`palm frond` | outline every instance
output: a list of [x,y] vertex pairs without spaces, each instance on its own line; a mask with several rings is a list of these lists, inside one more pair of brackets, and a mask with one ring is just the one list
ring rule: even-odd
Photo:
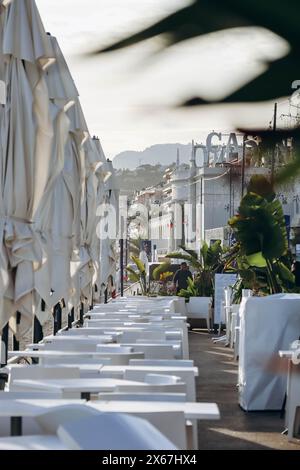
[[141,260],[137,257],[133,255],[132,254],[131,259],[136,265],[138,269],[141,274],[145,274],[146,273],[145,266]]
[[166,263],[162,263],[157,267],[153,270],[153,279],[157,281],[160,277],[160,275],[166,272],[170,269],[170,263],[168,262],[164,262]]
[[175,253],[170,253],[166,255],[166,258],[172,259],[176,259],[183,260],[190,264],[190,265],[196,269],[201,269],[202,267],[201,263],[196,259],[195,258],[195,257],[188,254],[185,254],[181,252],[173,252]]
[[[291,51],[282,59],[265,61],[266,71],[262,74],[226,98],[225,102],[254,101],[263,101],[289,95],[291,84],[299,74],[299,56],[300,30],[298,22],[300,15],[300,5],[298,0],[287,0],[283,6],[281,0],[242,0],[194,0],[191,4],[169,15],[163,19],[144,29],[95,52],[98,53],[107,52],[130,46],[155,37],[160,37],[164,40],[163,47],[167,48],[182,41],[223,30],[248,26],[258,26],[269,30],[288,41]],[[186,106],[202,104],[206,101],[201,97],[194,97],[184,102]]]

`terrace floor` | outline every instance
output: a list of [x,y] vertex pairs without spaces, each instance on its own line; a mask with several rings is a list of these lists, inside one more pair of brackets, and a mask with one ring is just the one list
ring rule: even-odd
[[237,379],[237,363],[234,361],[232,351],[219,343],[213,343],[212,336],[201,330],[194,330],[189,334],[190,348],[190,358],[194,360],[196,365],[199,369],[199,376],[197,380],[197,401],[216,402],[220,409],[221,417],[220,421],[203,421],[198,423],[199,435],[199,450],[265,450],[269,449],[284,450],[300,450],[300,442],[289,443],[286,436],[280,434],[284,429],[284,420],[280,418],[280,412],[245,412],[238,406]]

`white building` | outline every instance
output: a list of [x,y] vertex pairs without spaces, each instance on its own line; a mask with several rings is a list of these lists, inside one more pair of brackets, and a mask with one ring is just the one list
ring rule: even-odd
[[[244,193],[252,175],[260,173],[270,177],[270,171],[263,159],[258,162],[255,150],[257,145],[255,141],[246,141],[246,145],[242,146],[241,137],[234,134],[223,135],[213,132],[207,138],[206,144],[193,144],[190,165],[180,165],[178,155],[176,167],[166,172],[164,184],[159,187],[146,190],[148,196],[151,190],[151,196],[147,198],[148,216],[148,236],[156,246],[158,256],[162,257],[171,251],[175,251],[182,245],[192,249],[199,250],[204,240],[208,242],[219,239],[227,246],[230,242],[230,231],[228,227],[228,221],[236,212],[239,206],[242,195],[242,188],[243,158],[245,163],[244,170]],[[284,212],[292,226],[300,224],[300,186],[299,180],[282,187],[278,192],[278,196],[283,205]],[[139,201],[145,200],[145,194],[139,194]]]

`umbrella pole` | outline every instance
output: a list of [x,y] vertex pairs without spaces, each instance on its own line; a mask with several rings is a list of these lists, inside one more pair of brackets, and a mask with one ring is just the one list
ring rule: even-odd
[[43,329],[41,324],[36,316],[34,316],[33,325],[33,340],[34,344],[36,344],[43,340]]
[[120,239],[120,286],[121,291],[120,293],[122,298],[124,295],[124,240],[122,239]]
[[[36,315],[34,315],[33,322],[33,343],[36,344],[42,341],[43,339],[44,334],[43,333],[43,329],[41,324],[38,319]],[[39,359],[35,358],[32,358],[32,364],[37,364],[39,363]],[[42,303],[42,309],[43,309],[45,304],[43,300]]]
[[79,321],[80,325],[83,325],[84,319],[84,305],[85,304],[81,303],[80,312],[80,316]]
[[75,313],[74,306],[71,310],[71,312],[69,312],[68,317],[68,329],[72,329],[72,325],[74,321],[75,317],[75,315],[74,311]]
[[[18,340],[17,340],[15,335],[13,335],[13,351],[19,351],[20,349],[20,344]],[[21,320],[21,314],[22,313],[18,312],[16,314],[16,324],[19,325]]]
[[[7,364],[8,356],[8,340],[9,328],[8,323],[3,327],[2,331],[1,340],[1,362],[0,366],[4,368]],[[3,358],[2,353],[4,353],[4,357]]]
[[58,303],[54,308],[54,323],[53,332],[54,336],[56,335],[59,330],[61,330],[62,326],[62,309],[60,303]]
[[91,303],[89,307],[89,310],[93,310],[94,306],[94,300],[93,302],[94,296],[94,289],[92,285],[91,292]]

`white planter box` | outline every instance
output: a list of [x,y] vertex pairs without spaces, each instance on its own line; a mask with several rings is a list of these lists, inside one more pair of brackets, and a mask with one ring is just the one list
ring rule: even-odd
[[281,410],[287,386],[287,374],[280,372],[279,350],[288,350],[292,342],[298,339],[300,332],[300,294],[277,294],[264,297],[249,297],[242,300],[240,311],[240,333],[239,356],[239,404],[245,410],[250,411],[273,410]]

